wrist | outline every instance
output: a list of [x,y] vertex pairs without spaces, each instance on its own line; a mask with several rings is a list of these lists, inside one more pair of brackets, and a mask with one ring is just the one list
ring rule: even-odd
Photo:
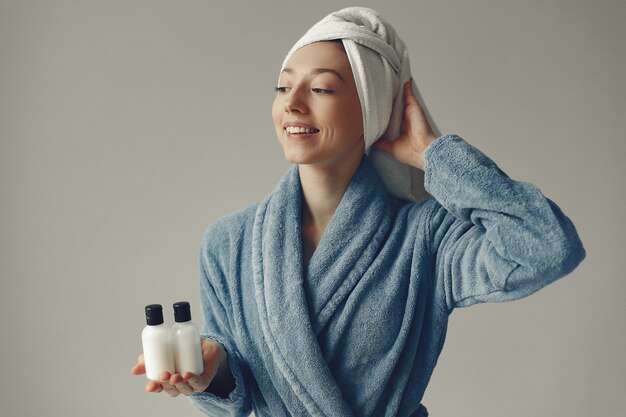
[[435,137],[431,135],[427,140],[425,140],[426,145],[422,147],[421,151],[416,151],[415,155],[411,164],[413,166],[421,170],[425,170],[425,155],[426,151],[432,142],[436,139]]
[[228,355],[225,349],[222,348],[224,355],[217,372],[207,388],[206,391],[214,394],[222,398],[227,398],[231,392],[235,389],[236,385],[235,379],[230,370]]
[[424,153],[422,152],[417,152],[409,165],[415,168],[417,168],[421,170],[424,170],[425,161],[424,160]]

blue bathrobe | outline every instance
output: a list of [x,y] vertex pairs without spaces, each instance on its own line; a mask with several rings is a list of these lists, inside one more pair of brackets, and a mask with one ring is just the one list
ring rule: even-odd
[[457,135],[444,135],[430,144],[425,153],[425,187],[432,197],[415,204],[390,196],[367,155],[361,162],[306,268],[303,262],[301,234],[301,187],[297,165],[292,166],[266,200],[215,221],[204,235],[201,252],[201,298],[204,317],[203,335],[224,344],[236,386],[226,399],[213,394],[211,385],[206,392],[193,394],[191,400],[209,416],[246,416],[253,410],[256,416],[428,416],[421,400],[444,343],[449,316],[454,308],[485,302],[503,302],[525,297],[572,271],[585,258],[585,250],[570,219],[533,184],[512,180],[488,157]]

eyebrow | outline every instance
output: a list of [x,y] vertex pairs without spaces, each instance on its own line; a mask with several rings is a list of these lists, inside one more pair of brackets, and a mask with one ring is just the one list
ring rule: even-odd
[[[330,68],[315,68],[310,71],[313,74],[318,74],[328,72],[332,73],[339,77],[341,81],[345,83],[344,79],[340,73],[334,69]],[[292,74],[294,73],[293,69],[286,67],[281,72]]]

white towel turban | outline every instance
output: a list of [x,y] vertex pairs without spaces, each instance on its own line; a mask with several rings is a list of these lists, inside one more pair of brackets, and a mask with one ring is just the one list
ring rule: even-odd
[[[365,153],[369,155],[375,167],[391,194],[410,201],[419,201],[429,197],[424,188],[424,171],[399,162],[392,155],[372,147],[373,142],[382,137],[390,141],[399,136],[401,123],[404,112],[404,96],[402,87],[411,77],[408,50],[391,25],[375,10],[364,7],[349,7],[329,14],[309,29],[294,45],[285,58],[280,71],[282,71],[295,51],[304,46],[315,42],[341,39],[347,54],[353,73],[362,110],[364,131]],[[423,108],[435,137],[441,136],[422,100],[414,80],[412,86],[414,95]]]

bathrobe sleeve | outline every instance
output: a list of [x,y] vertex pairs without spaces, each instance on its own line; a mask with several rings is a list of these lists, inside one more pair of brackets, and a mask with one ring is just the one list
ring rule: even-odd
[[446,135],[437,139],[428,146],[425,152],[425,189],[436,199],[431,215],[431,252],[435,257],[436,281],[443,286],[448,310],[484,302],[504,302],[525,297],[572,271],[585,257],[585,250],[573,224],[553,201],[546,198],[534,184],[512,180],[489,158],[457,135]]
[[190,398],[192,402],[206,414],[210,416],[247,416],[252,412],[246,381],[248,373],[245,369],[243,360],[239,352],[233,332],[232,315],[232,307],[227,302],[227,290],[226,277],[222,266],[224,259],[221,253],[230,246],[223,240],[227,234],[219,230],[219,225],[215,224],[207,230],[203,241],[200,256],[200,296],[204,320],[201,330],[201,336],[217,341],[223,345],[228,355],[230,369],[236,383],[236,387],[227,398],[223,398],[211,392],[212,388],[210,384],[205,392],[192,394]]

